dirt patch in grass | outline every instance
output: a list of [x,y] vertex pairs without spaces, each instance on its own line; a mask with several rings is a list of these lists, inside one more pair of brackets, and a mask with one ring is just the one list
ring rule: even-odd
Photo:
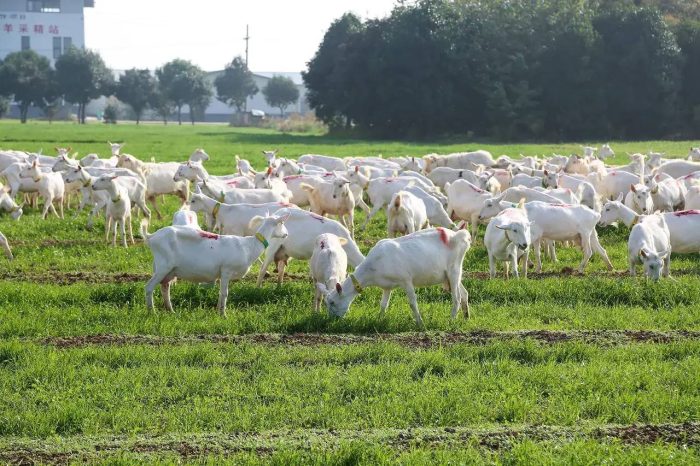
[[92,345],[166,345],[189,344],[200,342],[240,344],[248,343],[275,346],[306,346],[367,344],[387,342],[399,344],[413,348],[427,348],[455,344],[484,344],[494,341],[529,339],[548,344],[571,341],[602,345],[614,345],[632,343],[666,343],[679,340],[700,339],[700,331],[671,331],[665,332],[645,330],[617,330],[563,331],[537,330],[501,331],[476,330],[469,332],[408,333],[363,335],[306,333],[282,334],[265,333],[244,335],[235,335],[215,334],[172,337],[141,335],[126,335],[104,334],[61,337],[49,337],[38,340],[28,340],[63,348],[82,347]]
[[150,279],[150,275],[146,274],[126,273],[128,272],[118,273],[82,272],[61,272],[41,273],[21,272],[5,271],[0,273],[0,280],[11,280],[46,284],[63,285],[68,285],[78,283],[124,283],[145,282]]
[[[281,447],[308,451],[315,447],[331,448],[341,442],[356,441],[383,444],[399,451],[414,448],[426,449],[475,445],[490,450],[501,450],[510,448],[519,441],[530,440],[535,442],[548,441],[564,443],[580,439],[592,439],[603,442],[617,440],[628,445],[641,445],[658,443],[673,444],[691,447],[700,446],[700,423],[672,424],[618,425],[587,428],[548,426],[526,426],[510,428],[483,429],[459,427],[357,430],[308,430],[237,433],[217,433],[178,435],[103,438],[91,437],[64,438],[64,446],[52,445],[50,441],[14,439],[2,442],[0,449],[0,461],[12,464],[64,464],[72,462],[88,462],[122,453],[133,453],[154,457],[164,454],[175,454],[185,459],[189,459],[210,455],[224,455],[242,452],[251,452],[261,456],[269,455]],[[71,442],[75,442],[75,446],[69,446]]]

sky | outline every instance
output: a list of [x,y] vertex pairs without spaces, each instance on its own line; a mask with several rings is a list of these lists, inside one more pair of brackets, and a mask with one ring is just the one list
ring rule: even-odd
[[253,71],[299,72],[306,68],[306,64],[313,56],[331,22],[347,11],[351,11],[363,18],[383,17],[391,11],[395,0],[197,0],[192,2],[183,0],[95,0],[95,8],[85,8],[86,47],[98,51],[108,66],[113,69],[156,68],[175,58],[186,58],[207,71],[221,70],[237,55],[244,55],[245,49],[244,37],[247,23],[249,26],[249,68]]

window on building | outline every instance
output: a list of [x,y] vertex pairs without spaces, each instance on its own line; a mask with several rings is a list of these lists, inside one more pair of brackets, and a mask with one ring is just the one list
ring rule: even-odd
[[22,51],[31,49],[30,48],[30,37],[28,36],[22,36],[21,39],[21,49]]
[[54,37],[53,40],[53,58],[56,59],[60,57],[62,53],[62,49],[61,46],[62,42],[60,37]]
[[60,4],[60,0],[27,0],[27,11],[30,12],[58,13],[60,13],[61,9]]
[[70,37],[63,37],[63,53],[67,52],[71,47],[72,45],[72,38]]

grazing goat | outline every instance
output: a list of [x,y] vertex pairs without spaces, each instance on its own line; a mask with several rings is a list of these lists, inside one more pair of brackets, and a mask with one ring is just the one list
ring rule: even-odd
[[318,313],[324,294],[319,284],[323,285],[327,289],[333,289],[338,284],[346,279],[347,269],[347,256],[342,246],[348,241],[331,233],[320,234],[316,239],[315,247],[309,263],[312,278],[315,284],[314,311]]
[[463,310],[465,317],[469,317],[468,293],[462,284],[462,265],[465,255],[471,244],[470,234],[465,230],[453,231],[441,228],[423,230],[400,238],[380,240],[370,251],[367,257],[343,283],[330,290],[323,285],[317,285],[325,295],[327,309],[331,315],[341,317],[346,314],[352,301],[367,287],[376,286],[384,289],[379,311],[382,317],[387,308],[392,290],[399,287],[405,290],[416,323],[420,328],[424,327],[423,320],[418,308],[415,287],[421,287],[442,284],[452,293],[452,304],[451,315],[453,319],[457,316],[459,309]]

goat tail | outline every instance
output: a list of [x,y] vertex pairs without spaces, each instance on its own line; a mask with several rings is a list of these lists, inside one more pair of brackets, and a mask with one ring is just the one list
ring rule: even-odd
[[141,220],[140,227],[141,235],[143,238],[146,244],[148,244],[149,239],[152,235],[151,236],[148,232],[149,221],[148,218],[144,218]]

